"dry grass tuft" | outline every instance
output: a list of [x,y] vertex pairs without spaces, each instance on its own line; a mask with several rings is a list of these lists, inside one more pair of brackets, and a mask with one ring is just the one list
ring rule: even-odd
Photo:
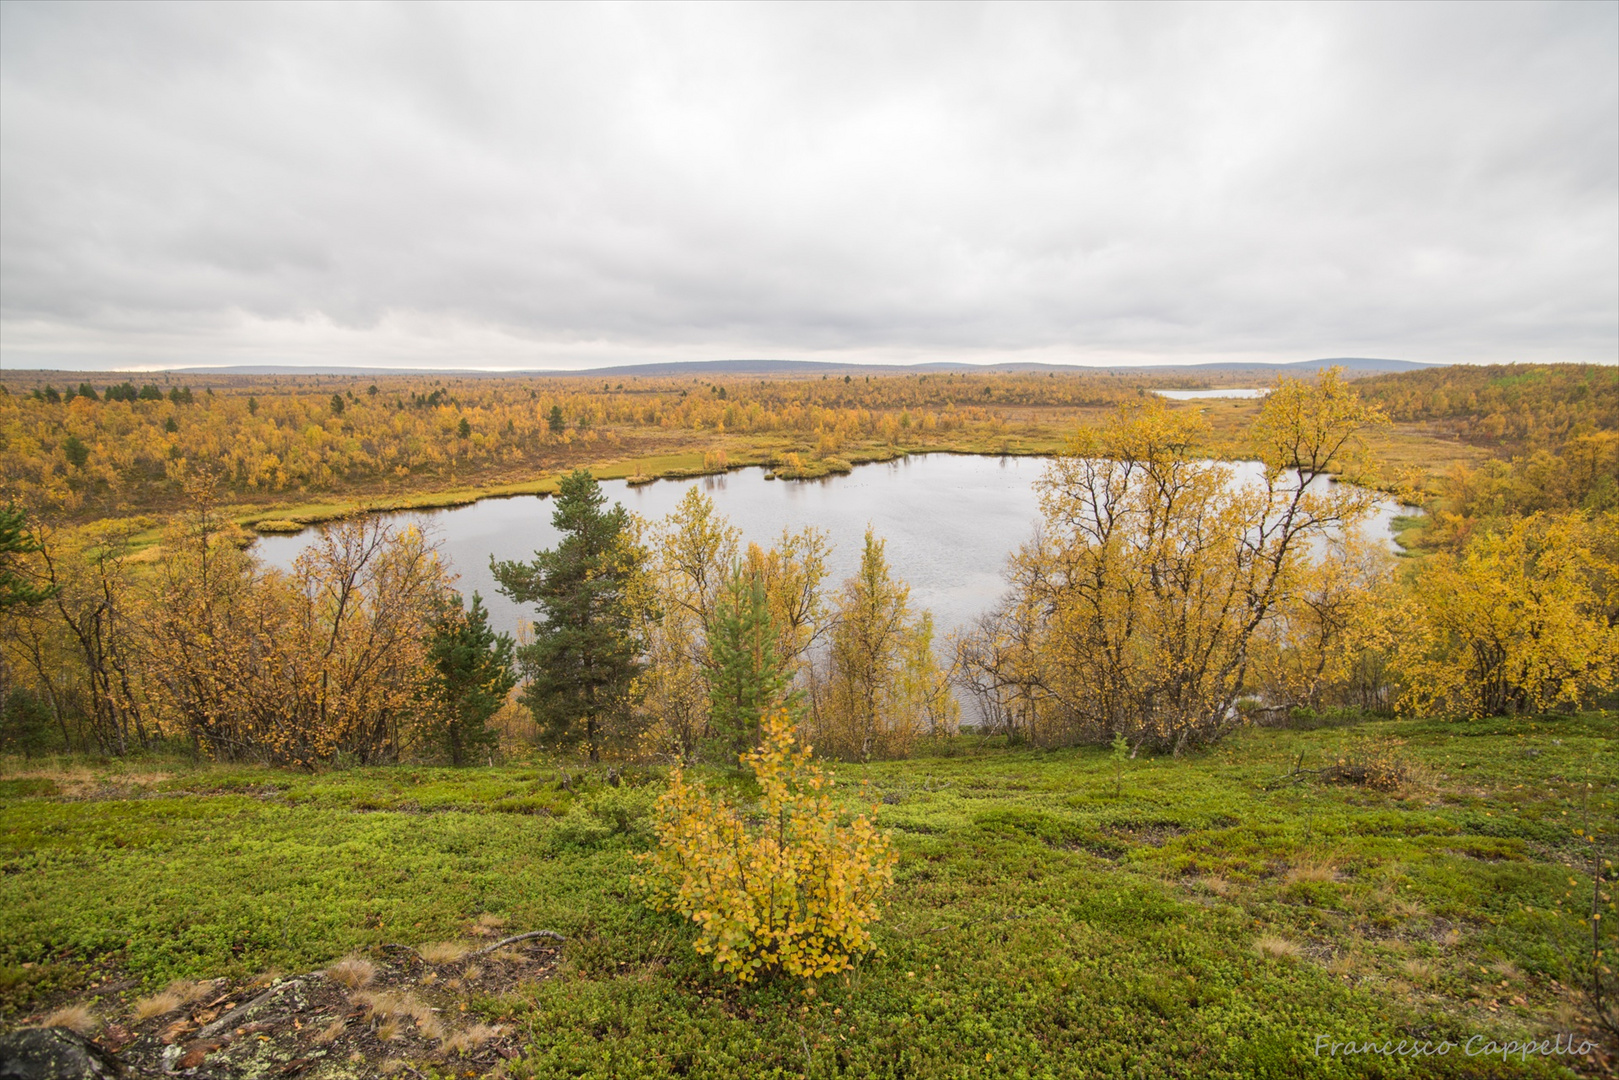
[[1410,920],[1422,918],[1430,914],[1425,906],[1418,901],[1397,896],[1388,906],[1389,913],[1403,920]]
[[346,1028],[346,1019],[339,1017],[315,1036],[315,1042],[320,1045],[329,1044],[343,1034]]
[[99,1022],[89,1007],[80,1004],[57,1009],[45,1017],[40,1026],[45,1027],[62,1027],[67,1028],[83,1036],[88,1036],[99,1026]]
[[446,1054],[465,1054],[480,1047],[490,1039],[502,1034],[502,1028],[478,1024],[464,1031],[453,1034],[443,1041],[442,1048]]
[[462,978],[468,981],[475,980],[481,976],[483,972],[480,965],[473,963],[464,968],[462,974]]
[[1231,896],[1236,890],[1234,885],[1221,875],[1217,874],[1209,874],[1198,879],[1198,883],[1211,894],[1224,898]]
[[391,1076],[409,1067],[408,1063],[401,1059],[395,1058],[391,1058],[382,1062],[379,1068],[379,1073],[384,1076]]
[[1342,977],[1351,977],[1359,973],[1362,969],[1362,959],[1359,953],[1349,947],[1339,950],[1331,957],[1326,966],[1326,970],[1332,975]]
[[132,1010],[133,1017],[136,1022],[142,1022],[178,1009],[184,1002],[181,995],[166,990],[155,995],[137,1000],[134,1004]]
[[366,1008],[372,1018],[384,1019],[404,1015],[411,1015],[411,1002],[416,1000],[408,995],[387,991],[364,991],[351,994],[349,999],[352,1004]]
[[1293,867],[1288,871],[1283,884],[1333,882],[1338,880],[1337,869],[1327,863],[1306,862]]
[[475,935],[483,937],[493,936],[500,929],[506,925],[506,920],[499,916],[486,913],[478,917],[472,931]]
[[419,1033],[425,1038],[440,1041],[444,1040],[447,1031],[437,1016],[430,1012],[416,1015],[416,1025]]
[[221,980],[210,980],[198,982],[181,979],[170,981],[163,993],[177,997],[181,1005],[189,1005],[200,1001],[212,994]]
[[1275,935],[1263,935],[1255,941],[1255,946],[1261,953],[1275,958],[1292,959],[1297,959],[1303,955],[1303,948],[1297,943]]
[[1414,958],[1403,961],[1401,967],[1412,982],[1420,986],[1426,986],[1432,984],[1439,969],[1438,964],[1433,960],[1422,958]]
[[443,1025],[431,1008],[411,994],[381,991],[356,993],[350,997],[351,1003],[370,1009],[370,1018],[378,1022],[378,1038],[385,1040],[398,1037],[401,1023],[408,1019],[414,1021],[419,1032],[426,1038],[441,1039],[444,1035]]
[[472,950],[468,944],[457,942],[440,942],[423,945],[418,951],[425,962],[436,965],[451,963],[461,960]]
[[351,954],[326,968],[325,973],[335,982],[351,990],[361,990],[372,983],[376,974],[376,967],[368,960],[355,954]]
[[402,1037],[402,1026],[400,1020],[396,1018],[389,1018],[378,1025],[375,1032],[378,1039],[384,1042],[391,1041]]

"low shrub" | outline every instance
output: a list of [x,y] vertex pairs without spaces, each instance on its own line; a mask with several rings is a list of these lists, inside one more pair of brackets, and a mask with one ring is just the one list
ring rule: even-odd
[[657,806],[655,829],[660,847],[640,857],[649,870],[640,880],[654,909],[675,911],[699,924],[696,952],[714,957],[715,967],[744,983],[777,972],[813,978],[851,968],[852,957],[871,949],[870,925],[878,920],[881,896],[891,882],[895,860],[888,837],[865,815],[843,824],[829,796],[832,778],[810,762],[810,750],[795,747],[794,724],[785,709],[762,718],[763,746],[742,758],[763,791],[758,826],[751,827],[738,807],[709,794],[677,768]]
[[559,823],[555,836],[559,842],[583,847],[594,846],[614,836],[648,836],[652,832],[648,826],[654,810],[655,798],[647,789],[620,784],[582,793],[572,801]]

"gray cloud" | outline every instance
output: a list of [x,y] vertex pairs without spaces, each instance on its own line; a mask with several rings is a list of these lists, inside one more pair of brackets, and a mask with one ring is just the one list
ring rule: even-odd
[[0,4],[0,358],[7,367],[288,362],[557,367],[671,358],[1014,359],[1104,363],[1377,355],[1436,361],[1601,360],[1619,352],[1619,4],[888,6],[58,5]]

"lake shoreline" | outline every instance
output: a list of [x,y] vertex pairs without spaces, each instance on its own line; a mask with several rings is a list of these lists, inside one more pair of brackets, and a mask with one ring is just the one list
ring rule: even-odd
[[[773,453],[759,453],[715,467],[702,465],[702,454],[662,455],[695,458],[695,464],[677,464],[646,471],[646,463],[659,458],[637,457],[581,466],[599,481],[623,480],[635,487],[662,481],[696,479],[760,468],[771,470],[770,478],[788,482],[816,481],[849,473],[851,468],[931,455],[998,458],[1007,457],[1058,457],[1061,451],[1044,447],[1023,447],[994,450],[928,446],[850,452],[828,461],[812,459],[798,475],[784,475]],[[260,535],[293,535],[311,527],[362,515],[454,509],[485,501],[533,496],[545,498],[557,493],[564,473],[548,473],[533,480],[391,497],[358,498],[327,503],[309,503],[268,510],[228,507],[226,513],[237,525]],[[1421,512],[1422,506],[1408,501],[1390,486],[1362,482],[1360,486],[1379,491],[1400,502],[1403,508]],[[1237,460],[1209,451],[1204,460]]]

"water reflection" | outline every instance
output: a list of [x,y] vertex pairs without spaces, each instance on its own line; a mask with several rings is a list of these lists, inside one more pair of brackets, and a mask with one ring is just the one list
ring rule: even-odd
[[[851,474],[812,481],[771,481],[757,467],[714,476],[631,487],[621,480],[602,483],[607,498],[650,520],[668,515],[692,486],[704,491],[747,540],[770,546],[783,532],[813,526],[827,532],[832,542],[829,585],[834,586],[856,570],[867,524],[887,541],[887,556],[895,574],[911,584],[913,605],[932,610],[941,638],[992,605],[1005,589],[1000,574],[1007,557],[1032,535],[1039,513],[1033,485],[1046,464],[1041,458],[928,454],[857,467]],[[558,542],[549,499],[526,496],[486,500],[462,507],[394,515],[398,520],[418,522],[438,540],[467,594],[481,592],[496,627],[510,631],[531,616],[499,595],[489,568],[490,558],[526,560]],[[261,537],[254,550],[267,563],[286,568],[310,541],[312,532],[299,535]],[[1388,500],[1368,534],[1386,537],[1398,506]],[[1250,475],[1257,465],[1238,464],[1239,475]]]

